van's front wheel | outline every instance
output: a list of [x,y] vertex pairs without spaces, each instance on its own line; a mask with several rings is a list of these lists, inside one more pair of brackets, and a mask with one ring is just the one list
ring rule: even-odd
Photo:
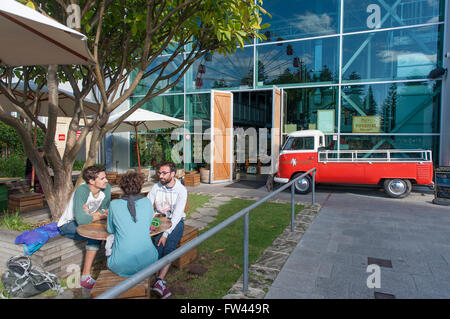
[[391,197],[396,198],[401,198],[406,197],[410,193],[412,189],[412,185],[410,181],[406,179],[386,179],[384,182],[384,189],[387,194]]
[[[295,187],[295,190],[297,194],[307,194],[311,192],[312,188],[312,180],[310,175],[306,175],[301,179],[294,183]],[[297,173],[291,178],[294,179],[304,173]]]

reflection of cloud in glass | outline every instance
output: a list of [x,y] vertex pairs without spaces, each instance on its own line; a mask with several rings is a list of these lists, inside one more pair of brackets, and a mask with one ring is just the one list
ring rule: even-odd
[[298,21],[289,23],[293,26],[297,28],[305,33],[320,34],[325,34],[334,33],[334,29],[331,26],[332,18],[325,13],[321,15],[319,15],[312,13],[308,12],[304,15],[300,14],[294,16]]
[[439,17],[437,16],[435,17],[433,17],[427,21],[425,22],[428,23],[434,23],[439,22]]
[[426,55],[422,53],[417,53],[405,50],[404,51],[398,50],[400,51],[390,50],[383,50],[379,52],[378,51],[377,55],[383,63],[387,63],[396,62],[400,59],[406,63],[418,65],[428,64],[432,63],[436,63],[436,54]]

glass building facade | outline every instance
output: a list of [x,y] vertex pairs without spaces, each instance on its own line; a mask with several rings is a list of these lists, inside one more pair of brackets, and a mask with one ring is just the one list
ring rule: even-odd
[[[231,56],[210,53],[194,63],[177,86],[150,101],[142,108],[184,119],[188,122],[185,127],[194,136],[203,132],[193,129],[194,120],[201,121],[203,131],[211,126],[211,90],[225,90],[233,92],[233,127],[272,128],[272,92],[274,85],[283,91],[281,134],[283,138],[288,132],[304,129],[320,129],[327,135],[327,143],[334,149],[375,149],[386,148],[409,149],[432,149],[435,163],[446,164],[450,155],[440,139],[449,140],[449,105],[444,105],[449,98],[446,94],[446,75],[430,78],[430,71],[447,65],[446,48],[449,36],[446,0],[288,0],[265,0],[263,6],[273,17],[263,16],[263,22],[271,25],[262,31],[267,40],[248,43]],[[135,104],[152,84],[152,77],[140,83],[129,103]],[[154,133],[146,132],[148,136],[168,133],[160,132]],[[192,142],[186,151],[193,152]],[[178,66],[175,58],[173,68]],[[147,138],[149,145],[154,140]]]

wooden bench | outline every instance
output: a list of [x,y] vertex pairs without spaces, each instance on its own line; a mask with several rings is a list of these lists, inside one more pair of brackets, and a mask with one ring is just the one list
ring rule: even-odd
[[[197,247],[195,247],[174,261],[173,265],[180,269],[183,269],[193,261],[197,258],[198,252]],[[198,229],[192,226],[190,226],[185,224],[184,226],[184,230],[183,235],[177,247],[178,248],[182,246],[188,242],[192,240],[198,236]]]
[[[99,275],[94,286],[91,290],[90,298],[94,298],[109,290],[127,278],[128,277],[121,277],[117,275],[109,270],[102,270]],[[150,299],[150,278],[148,278],[120,295],[115,299]]]

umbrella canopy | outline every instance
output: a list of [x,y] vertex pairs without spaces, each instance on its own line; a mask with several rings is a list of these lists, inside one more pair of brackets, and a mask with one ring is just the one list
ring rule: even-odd
[[[118,132],[143,131],[148,131],[160,129],[164,129],[177,127],[182,125],[186,123],[186,121],[171,117],[165,115],[142,109],[138,109],[129,116],[112,131],[114,133]],[[111,123],[113,122],[123,115],[127,111],[122,111],[111,116],[108,122]]]
[[0,37],[1,41],[0,50],[0,63],[12,66],[39,65],[60,64],[58,65],[71,64],[85,64],[94,63],[87,46],[87,40],[86,36],[52,19],[47,17],[32,9],[13,0],[0,0]]
[[[112,132],[127,132],[134,131],[136,135],[136,139],[138,139],[137,131],[164,129],[176,127],[180,126],[186,123],[186,121],[142,109],[138,109],[130,115],[115,128]],[[127,111],[123,111],[118,113],[111,116],[108,123],[112,123],[123,115]],[[139,144],[137,140],[136,147],[138,162],[139,172],[141,171],[140,162],[140,157]]]
[[[68,117],[72,117],[75,103],[75,98],[72,92],[58,87],[59,97],[59,107],[57,116]],[[48,109],[49,101],[48,90],[45,85],[41,90],[40,104],[37,116],[48,116]],[[83,101],[84,110],[87,115],[96,115],[99,106],[95,100],[85,98]],[[0,104],[6,112],[15,112],[16,110],[13,105],[13,104],[5,95],[0,93]],[[12,84],[12,88],[14,89],[14,93],[18,96],[23,96],[24,87],[24,83],[20,82],[19,84],[15,83]],[[29,83],[29,86],[32,91],[28,92],[26,103],[29,103],[34,100],[34,92],[37,88],[37,85],[33,83]]]

